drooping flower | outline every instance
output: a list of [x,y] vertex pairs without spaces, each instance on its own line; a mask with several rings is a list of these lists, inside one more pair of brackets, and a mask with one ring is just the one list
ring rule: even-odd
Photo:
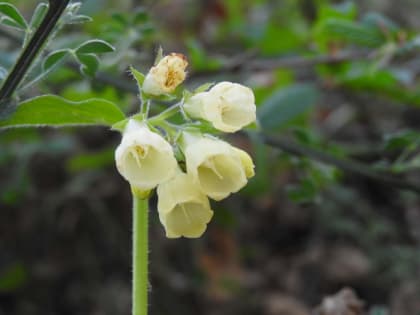
[[191,117],[203,119],[212,123],[215,128],[224,132],[235,132],[256,120],[256,113],[255,98],[252,90],[245,86],[236,83],[228,82],[220,82],[214,86],[208,91],[195,94],[184,104],[184,109]]
[[188,63],[185,56],[181,54],[177,53],[171,53],[160,60],[157,65],[153,66],[148,73],[145,78],[142,89],[144,93],[157,96],[160,95],[173,92],[179,84],[180,84],[185,80],[186,76],[186,72],[185,70],[188,65]]
[[133,186],[137,189],[146,191],[154,188],[159,184],[171,178],[174,174],[178,166],[171,145],[160,135],[151,131],[146,124],[138,122],[134,120],[130,120],[123,134],[122,140],[115,153],[116,166],[121,175]]
[[213,138],[199,136],[184,132],[182,147],[185,156],[186,162],[187,173],[192,176],[194,181],[206,195],[215,200],[220,200],[239,190],[245,186],[249,178],[254,175],[254,165],[251,158],[245,151],[235,148],[226,142]]
[[157,189],[158,199],[158,211],[160,220],[164,227],[168,238],[177,238],[182,236],[190,238],[196,238],[201,236],[206,229],[207,224],[211,219],[213,215],[208,198],[201,191],[195,184],[190,176],[180,170],[178,170],[175,176],[169,180],[159,185]]

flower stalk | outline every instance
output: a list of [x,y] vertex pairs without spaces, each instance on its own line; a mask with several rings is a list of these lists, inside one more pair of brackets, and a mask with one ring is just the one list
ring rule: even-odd
[[147,315],[148,311],[148,210],[148,198],[143,198],[134,192],[133,193],[133,250],[132,264],[133,268],[132,277],[132,315]]

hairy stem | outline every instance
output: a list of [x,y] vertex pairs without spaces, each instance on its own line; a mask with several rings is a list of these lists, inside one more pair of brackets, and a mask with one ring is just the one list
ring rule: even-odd
[[132,263],[133,267],[132,296],[132,315],[147,315],[148,307],[148,198],[144,199],[138,196],[134,192],[133,197],[133,252]]
[[18,86],[49,36],[53,30],[58,20],[61,16],[70,1],[71,0],[49,0],[49,8],[43,20],[28,44],[25,48],[0,90],[0,106],[5,106],[1,101],[4,101],[10,98]]

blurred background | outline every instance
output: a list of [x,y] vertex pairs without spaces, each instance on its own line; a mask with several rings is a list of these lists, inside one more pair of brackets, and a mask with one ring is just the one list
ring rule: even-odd
[[[228,137],[232,143],[249,151],[256,163],[256,175],[245,189],[222,202],[214,203],[215,216],[201,239],[167,239],[157,217],[155,199],[151,199],[150,263],[151,315],[175,314],[360,315],[420,315],[420,183],[418,179],[420,163],[420,84],[420,2],[416,0],[329,1],[325,0],[211,0],[135,1],[85,0],[79,12],[94,18],[91,22],[65,26],[48,45],[49,51],[76,46],[84,40],[98,37],[116,46],[116,52],[101,55],[99,65],[81,65],[92,72],[81,74],[74,60],[65,61],[44,79],[20,94],[21,100],[45,93],[59,94],[74,101],[97,96],[115,102],[127,113],[134,113],[138,105],[136,87],[126,72],[130,64],[147,73],[160,45],[165,52],[183,52],[190,62],[187,87],[193,89],[203,83],[225,80],[240,82],[254,88],[261,129]],[[129,186],[115,170],[113,153],[120,139],[119,134],[102,128],[14,129],[0,132],[0,315],[129,314],[131,306],[131,202]],[[23,34],[0,24],[0,73],[5,73],[14,63],[21,49]],[[12,0],[29,21],[40,1]]]

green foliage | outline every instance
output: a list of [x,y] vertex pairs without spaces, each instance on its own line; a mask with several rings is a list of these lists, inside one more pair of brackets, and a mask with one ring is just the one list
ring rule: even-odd
[[75,53],[78,55],[88,54],[103,53],[112,52],[116,49],[113,46],[106,42],[105,41],[96,39],[97,40],[91,40],[87,41],[80,45],[76,48]]
[[311,85],[297,84],[283,88],[277,91],[264,102],[258,109],[258,116],[260,124],[264,130],[277,130],[284,127],[289,123],[301,116],[312,108],[317,102],[319,98],[319,93],[315,87]]
[[20,104],[16,111],[10,118],[0,121],[0,129],[16,127],[37,127],[52,126],[56,127],[96,125],[110,126],[115,123],[125,118],[125,116],[117,106],[110,102],[100,99],[90,99],[80,102],[73,102],[57,96],[49,95],[44,95],[26,101]]
[[28,27],[27,23],[23,16],[22,16],[17,8],[13,5],[9,3],[0,3],[0,24],[6,25],[12,27],[23,30],[26,30]]
[[33,32],[38,28],[41,23],[42,20],[48,10],[48,4],[43,2],[41,2],[35,9],[30,21],[29,25],[29,29]]
[[44,59],[43,66],[43,71],[47,71],[49,70],[56,65],[66,57],[70,52],[70,50],[66,49],[60,49],[62,50],[57,50],[51,53]]

